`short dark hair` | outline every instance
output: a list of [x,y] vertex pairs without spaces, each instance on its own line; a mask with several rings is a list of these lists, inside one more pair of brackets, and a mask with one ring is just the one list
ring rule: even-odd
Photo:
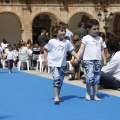
[[41,29],[41,33],[44,32],[46,32],[46,29]]
[[93,25],[99,25],[99,22],[95,19],[90,19],[87,23],[87,28],[90,28],[88,29],[92,28]]
[[117,39],[112,38],[108,39],[106,43],[108,51],[111,50],[111,51],[116,52],[120,50],[120,41]]
[[78,25],[80,28],[84,23],[83,22],[79,22]]

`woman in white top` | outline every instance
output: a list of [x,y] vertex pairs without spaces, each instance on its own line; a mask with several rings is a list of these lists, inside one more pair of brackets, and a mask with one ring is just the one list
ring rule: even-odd
[[[29,59],[29,56],[33,55],[32,54],[32,50],[27,48],[25,45],[26,44],[22,42],[20,43],[19,44],[19,51],[18,56],[19,60],[24,62],[25,61]],[[25,69],[25,64],[23,63],[20,65],[24,67],[22,68]]]

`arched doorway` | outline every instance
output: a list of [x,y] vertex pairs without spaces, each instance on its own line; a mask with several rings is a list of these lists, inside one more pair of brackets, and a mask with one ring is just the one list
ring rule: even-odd
[[120,37],[120,14],[116,14],[114,20],[113,26],[113,30],[114,34],[118,36],[119,39]]
[[33,34],[32,38],[33,36],[33,43],[38,42],[38,36],[40,35],[41,31],[41,29],[46,29],[49,33],[49,37],[51,37],[50,30],[51,32],[51,27],[56,20],[53,16],[45,13],[41,13],[43,14],[40,14],[36,17],[35,18],[32,25]]
[[83,22],[85,25],[85,29],[86,27],[86,25],[87,21],[91,18],[84,13],[80,12],[81,13],[77,13],[72,16],[69,22],[69,29],[73,32],[78,28],[78,24],[79,22]]
[[21,38],[21,24],[19,20],[15,15],[16,14],[8,13],[1,13],[0,16],[0,42],[2,42],[2,40],[5,36],[6,37],[9,43],[14,44],[18,43],[18,42]]

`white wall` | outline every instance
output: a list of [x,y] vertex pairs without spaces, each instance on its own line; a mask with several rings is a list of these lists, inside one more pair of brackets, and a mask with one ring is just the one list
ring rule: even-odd
[[20,23],[17,17],[9,13],[2,13],[4,14],[0,14],[0,43],[1,43],[3,38],[6,37],[11,44],[18,43],[18,42],[21,38],[21,28]]

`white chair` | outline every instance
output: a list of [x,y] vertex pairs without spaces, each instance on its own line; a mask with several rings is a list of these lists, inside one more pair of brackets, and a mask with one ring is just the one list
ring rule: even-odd
[[48,67],[49,68],[45,68],[45,72],[50,73],[50,68]]
[[40,54],[38,58],[36,67],[36,71],[38,71],[38,66],[41,73],[42,71],[43,73],[43,68],[44,56],[43,54]]
[[[66,61],[66,65],[69,71],[70,70],[71,70],[72,65],[71,65],[70,61]],[[74,59],[74,57],[72,55],[72,59]]]
[[[43,72],[44,64],[43,65],[44,59],[44,54],[40,54],[38,58],[36,68],[36,70],[37,72],[39,67],[40,72]],[[50,69],[49,66],[47,70],[47,68],[45,68],[45,72],[46,72],[50,73]]]
[[3,66],[4,69],[6,64],[7,59],[2,60],[1,62]]
[[70,61],[66,61],[66,65],[69,71],[70,70],[71,70],[72,65],[71,65]]
[[26,62],[27,64],[27,70],[29,70],[29,60],[27,56],[29,55],[25,53],[19,53],[19,58],[18,65],[18,69],[20,72],[21,63]]

